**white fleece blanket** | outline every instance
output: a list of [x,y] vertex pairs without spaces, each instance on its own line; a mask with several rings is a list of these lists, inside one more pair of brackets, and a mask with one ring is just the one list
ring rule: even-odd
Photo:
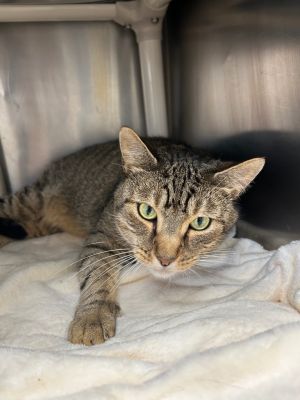
[[82,242],[64,234],[11,244],[0,251],[0,400],[81,400],[112,399],[116,400],[181,399],[210,399],[275,400],[300,399],[300,315],[296,309],[300,304],[300,259],[300,242],[294,242],[274,252],[265,251],[256,243],[246,239],[229,239],[226,246],[232,250],[222,260],[214,259],[206,264],[204,272],[190,273],[176,283],[155,281],[142,270],[125,278],[120,291],[120,303],[124,314],[118,319],[117,335],[104,344],[92,347],[73,345],[67,342],[66,335],[79,295],[79,290],[74,265],[67,267],[77,256]]

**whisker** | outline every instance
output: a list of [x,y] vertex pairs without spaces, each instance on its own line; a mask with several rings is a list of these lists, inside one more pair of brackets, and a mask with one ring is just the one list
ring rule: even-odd
[[[132,258],[132,256],[128,256],[126,255],[122,257],[121,257],[117,260],[117,264],[109,264],[111,263],[105,264],[100,264],[91,270],[90,274],[94,274],[99,269],[101,269],[100,274],[101,275],[96,276],[96,280],[97,279],[111,269],[115,269],[116,266],[120,265],[125,262],[126,262]],[[90,264],[88,265],[91,266],[97,263],[100,260],[97,260]],[[102,270],[103,266],[104,268],[102,272]],[[79,272],[81,272],[80,270]]]
[[220,259],[224,259],[225,257],[225,255],[223,254],[208,254],[206,255],[201,255],[200,258],[210,258],[214,259],[212,258],[216,259],[214,258]]
[[[131,262],[136,260],[134,258],[132,261],[129,259],[128,263],[123,266],[120,267],[121,264],[127,261],[127,259],[123,259],[125,260],[121,260],[116,264],[107,265],[109,266],[103,270],[100,274],[95,276],[87,286],[81,293],[82,295],[97,281],[101,279],[101,277],[113,270],[117,270],[116,271],[117,274],[130,263]],[[101,285],[103,285],[112,277],[110,276],[103,282],[101,282]],[[99,265],[99,266],[95,268],[92,272],[92,273],[98,269],[98,268],[103,267],[103,265]]]
[[[122,251],[124,252],[118,252],[120,253],[110,255],[105,257],[99,258],[98,258],[94,261],[91,263],[87,264],[84,268],[80,268],[78,272],[81,272],[85,270],[90,266],[93,265],[99,261],[103,261],[109,258],[116,257],[122,256],[123,257],[129,255],[127,251]],[[88,257],[90,258],[99,255],[96,253],[92,254]]]
[[130,267],[129,268],[123,275],[120,275],[120,277],[114,286],[111,290],[112,292],[116,290],[120,285],[122,281],[127,276],[132,272],[136,270],[140,268],[139,264],[137,269],[136,268],[137,264],[138,264],[137,261],[135,260],[134,259],[131,263],[131,265],[127,264],[126,267],[126,268]]
[[130,267],[124,274],[119,276],[116,280],[115,284],[113,286],[110,290],[111,293],[114,293],[116,290],[120,285],[120,284],[126,276],[130,273],[132,267],[133,268],[135,266],[135,262],[132,261],[130,265],[127,265],[127,268]]
[[[115,265],[110,267],[115,270],[115,272],[114,274],[109,276],[105,281],[101,282],[101,286],[104,287],[107,282],[111,279],[115,279],[115,277],[117,277],[120,272],[120,270],[115,268],[116,267]],[[82,291],[82,296],[86,290],[87,289],[91,287],[96,281],[100,279],[100,276],[96,276],[94,279],[84,291]],[[133,261],[129,261],[124,268],[125,268]],[[112,292],[112,290],[109,291]],[[122,267],[121,269],[123,269]],[[102,275],[103,277],[103,274]]]
[[[201,270],[203,273],[211,276],[211,278],[217,277],[220,278],[230,281],[232,284],[231,280],[221,275],[216,274],[211,271],[205,270]],[[189,272],[194,273],[197,277],[198,278],[204,278],[200,273],[195,271],[196,270],[190,269]],[[209,283],[212,284],[215,282],[213,280],[209,280]],[[205,279],[208,279],[206,276]]]
[[215,258],[220,259],[224,259],[229,257],[229,258],[233,257],[233,254],[215,254],[209,253],[211,254],[206,254],[200,255],[200,259],[204,258],[208,258],[215,259]]
[[[96,282],[101,279],[101,277],[105,275],[107,273],[109,273],[109,271],[114,270],[114,272],[113,276],[115,276],[118,271],[117,271],[113,268],[110,266],[111,267],[103,271],[102,272],[99,276],[95,276],[81,292],[81,297],[84,297],[88,291],[94,284]],[[103,282],[101,282],[101,286],[103,286],[105,282],[112,278],[112,275],[111,275]],[[87,298],[88,298],[95,293],[93,292],[92,292]]]
[[211,269],[221,270],[227,268],[240,265],[237,263],[226,263],[216,264],[216,262],[212,261],[205,260],[201,260],[200,263],[195,263],[194,266],[199,267],[207,267]]
[[[103,259],[98,259],[90,263],[86,266],[84,268],[80,269],[69,277],[68,276],[67,280],[73,279],[76,275],[78,275],[87,269],[95,264],[100,261],[102,261],[108,258],[109,258],[113,257],[111,256],[118,257],[118,260],[123,260],[128,258],[126,257],[131,257],[133,256],[129,255],[126,254],[121,257],[119,257],[119,253],[118,255],[114,255],[102,258]],[[95,270],[101,266],[103,266],[102,264],[100,265],[93,270]],[[122,254],[124,254],[123,252]]]
[[122,250],[122,251],[125,250],[129,253],[129,252],[134,253],[132,250],[122,249],[114,249],[112,250],[107,250],[100,252],[94,253],[86,256],[80,259],[78,259],[64,267],[64,268],[55,273],[52,277],[53,278],[57,276],[59,274],[63,272],[69,268],[73,265],[82,261],[90,257],[97,255],[103,254],[109,252],[114,252]]
[[212,272],[220,272],[224,270],[224,269],[228,267],[228,266],[223,267],[225,268],[219,267],[214,266],[216,265],[211,266],[208,264],[209,265],[201,264],[195,264],[193,267],[193,269],[203,271],[201,270],[206,270]]
[[190,273],[194,273],[197,277],[197,278],[202,276],[199,274],[199,273],[192,269],[188,269],[190,270],[186,270]]
[[[228,278],[230,277],[225,276],[221,273],[222,271],[223,270],[218,270],[206,269],[202,267],[200,268],[198,268],[198,275],[200,271],[200,273],[203,273],[209,275],[213,277],[220,278],[232,284],[235,282],[239,283],[240,281],[241,280],[232,277]],[[194,272],[196,272],[195,270]],[[201,276],[200,274],[199,276]]]
[[89,299],[90,297],[94,295],[95,292],[93,292],[89,294],[86,296],[87,293],[94,284],[99,280],[107,273],[109,274],[112,271],[114,271],[112,275],[108,275],[110,276],[103,282],[101,282],[101,287],[110,279],[115,277],[120,272],[113,267],[114,266],[110,266],[103,271],[101,273],[98,277],[97,275],[91,280],[89,280],[89,282],[87,286],[82,290],[80,295],[81,297],[85,297],[85,300]]

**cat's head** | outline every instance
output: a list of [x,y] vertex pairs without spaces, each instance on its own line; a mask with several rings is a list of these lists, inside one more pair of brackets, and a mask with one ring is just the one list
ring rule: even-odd
[[204,256],[216,248],[235,223],[238,217],[235,201],[261,170],[265,162],[263,158],[255,158],[236,165],[221,162],[217,160],[204,159],[186,146],[175,145],[165,141],[150,142],[148,146],[130,128],[122,128],[120,134],[120,145],[124,169],[126,177],[116,193],[115,204],[116,225],[120,234],[134,252],[135,258],[157,277],[166,278],[193,267]]

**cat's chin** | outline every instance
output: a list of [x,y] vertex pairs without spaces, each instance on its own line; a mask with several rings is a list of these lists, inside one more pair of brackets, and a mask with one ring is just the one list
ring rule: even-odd
[[160,270],[151,268],[149,268],[150,273],[157,279],[162,280],[168,280],[173,278],[178,275],[179,271],[169,270],[166,268],[161,268]]

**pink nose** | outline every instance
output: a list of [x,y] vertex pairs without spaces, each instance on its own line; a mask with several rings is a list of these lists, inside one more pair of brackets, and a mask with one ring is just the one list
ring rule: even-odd
[[170,257],[172,258],[166,257],[161,257],[157,256],[157,257],[159,261],[163,267],[167,267],[170,264],[175,260],[175,257]]

